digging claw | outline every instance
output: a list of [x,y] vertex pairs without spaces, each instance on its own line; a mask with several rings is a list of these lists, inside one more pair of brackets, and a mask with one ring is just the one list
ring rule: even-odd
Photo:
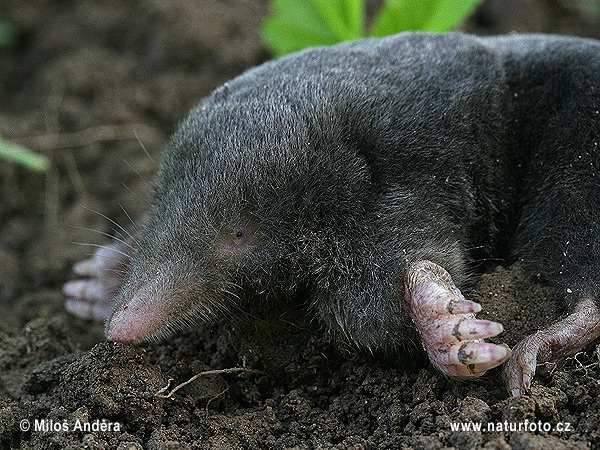
[[107,319],[111,311],[111,304],[123,281],[124,269],[129,263],[129,259],[123,248],[126,243],[116,241],[111,245],[100,248],[93,257],[76,263],[73,268],[75,274],[84,278],[78,279],[65,283],[62,289],[67,298],[65,305],[66,311],[79,318],[100,321]]
[[483,339],[496,336],[503,331],[502,325],[491,321],[475,319],[475,314],[481,310],[481,306],[477,303],[466,300],[460,291],[454,284],[449,274],[441,267],[429,261],[420,261],[410,267],[407,274],[406,293],[405,298],[408,303],[410,314],[421,336],[424,347],[433,365],[446,375],[463,378],[474,378],[482,375],[488,370],[501,364],[510,357],[511,352],[508,346],[482,342]]
[[84,319],[93,320],[99,322],[104,321],[109,315],[111,311],[111,305],[102,303],[96,304],[84,301],[73,299],[67,299],[65,302],[65,308],[67,312],[77,317]]
[[472,314],[480,312],[482,308],[480,304],[463,299],[461,300],[448,302],[446,309],[448,313],[453,314]]

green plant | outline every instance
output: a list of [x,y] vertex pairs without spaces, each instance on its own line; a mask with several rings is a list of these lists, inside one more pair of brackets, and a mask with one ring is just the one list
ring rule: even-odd
[[[49,167],[50,162],[46,156],[35,153],[23,147],[0,138],[0,158],[23,166],[33,171],[40,172],[45,172]],[[16,34],[15,28],[9,23],[0,21],[0,47],[4,47],[9,45],[14,41]]]
[[33,171],[40,172],[44,172],[48,170],[50,163],[49,159],[46,156],[38,154],[18,145],[6,141],[0,138],[0,158],[23,166]]
[[272,13],[265,23],[263,34],[265,41],[275,54],[279,56],[308,47],[320,45],[329,45],[348,40],[353,40],[368,36],[380,37],[404,31],[429,31],[442,32],[457,28],[483,0],[386,0],[376,16],[370,29],[366,31],[365,18],[366,0],[271,0]]

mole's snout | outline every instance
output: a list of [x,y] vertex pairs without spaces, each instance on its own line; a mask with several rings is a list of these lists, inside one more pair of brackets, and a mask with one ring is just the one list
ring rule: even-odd
[[124,288],[116,299],[113,310],[106,323],[105,330],[106,338],[110,341],[125,343],[136,343],[159,333],[171,322],[176,314],[174,310],[173,302],[165,301],[169,296],[172,290],[165,287],[169,284],[163,279],[155,279],[144,282],[140,285],[131,285]]
[[157,311],[156,307],[151,307],[150,301],[137,294],[132,298],[121,304],[113,313],[106,323],[105,332],[107,340],[116,342],[127,343],[136,343],[150,336],[159,330],[164,324],[162,317],[161,311]]
[[152,338],[164,337],[176,329],[206,317],[211,311],[210,304],[214,305],[207,294],[211,286],[199,281],[197,276],[181,277],[173,280],[163,276],[158,278],[144,282],[140,285],[133,284],[125,287],[118,296],[111,314],[106,322],[105,333],[107,340],[122,343],[135,343]]

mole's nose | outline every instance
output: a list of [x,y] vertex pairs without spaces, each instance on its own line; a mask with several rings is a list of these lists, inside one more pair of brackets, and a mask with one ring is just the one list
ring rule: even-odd
[[162,318],[163,315],[160,307],[155,306],[160,303],[141,295],[137,294],[130,299],[118,306],[108,320],[105,329],[106,340],[123,343],[136,343],[148,337],[160,329],[165,322]]

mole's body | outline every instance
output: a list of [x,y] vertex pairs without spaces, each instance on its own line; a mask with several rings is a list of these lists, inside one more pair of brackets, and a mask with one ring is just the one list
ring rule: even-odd
[[[561,287],[570,316],[518,345],[504,373],[514,394],[529,386],[537,361],[553,361],[581,348],[600,334],[597,304],[600,288],[600,43],[592,40],[543,36],[478,38],[461,35],[403,34],[384,39],[361,41],[305,51],[255,68],[221,87],[192,112],[171,141],[156,183],[150,211],[141,234],[129,242],[136,248],[131,261],[117,253],[127,244],[116,244],[102,254],[114,257],[112,264],[99,257],[79,264],[76,271],[94,278],[66,284],[70,309],[81,315],[101,315],[95,299],[109,300],[113,291],[119,291],[107,323],[107,338],[123,342],[134,342],[214,314],[232,301],[273,301],[301,290],[309,292],[314,311],[333,335],[367,349],[393,351],[403,348],[407,340],[419,336],[433,363],[446,374],[467,377],[479,374],[509,358],[509,348],[479,341],[502,332],[499,324],[473,319],[479,307],[460,295],[474,247],[523,259],[525,266]],[[106,269],[120,264],[128,266],[124,281]]]

